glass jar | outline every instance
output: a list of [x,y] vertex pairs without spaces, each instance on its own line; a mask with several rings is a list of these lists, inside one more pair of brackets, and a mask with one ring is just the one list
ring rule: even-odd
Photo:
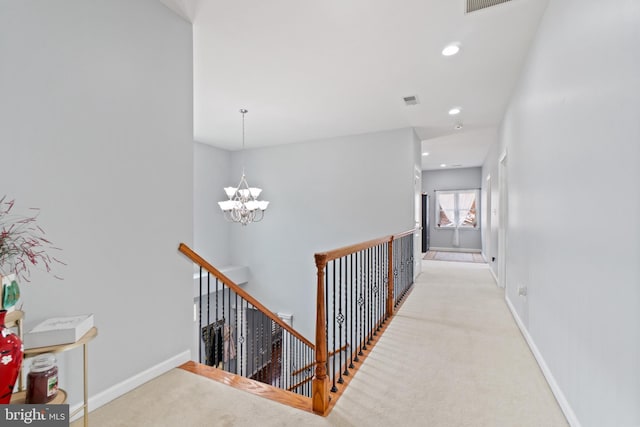
[[58,391],[58,368],[56,364],[56,359],[54,355],[50,353],[46,353],[35,357],[31,365],[30,371],[27,377],[27,384],[26,403],[33,404],[42,404],[47,403],[54,399]]

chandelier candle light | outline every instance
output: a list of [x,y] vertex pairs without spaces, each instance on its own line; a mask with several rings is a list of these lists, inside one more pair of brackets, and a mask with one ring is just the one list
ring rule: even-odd
[[[242,177],[237,187],[225,187],[224,190],[229,199],[218,203],[226,219],[233,222],[238,222],[244,225],[262,220],[264,216],[264,211],[267,209],[269,202],[257,199],[262,190],[259,188],[249,187],[246,178],[243,166]],[[244,124],[245,114],[249,111],[245,109],[241,109],[242,119],[242,149],[244,152],[245,142],[245,129]]]

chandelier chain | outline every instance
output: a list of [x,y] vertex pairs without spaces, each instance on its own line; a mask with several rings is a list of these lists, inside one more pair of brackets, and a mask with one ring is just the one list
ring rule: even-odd
[[258,222],[262,220],[264,216],[264,212],[267,208],[270,202],[258,199],[261,189],[250,187],[246,179],[244,168],[245,130],[245,114],[249,111],[245,109],[239,109],[242,116],[242,149],[241,153],[242,175],[239,184],[235,187],[225,187],[224,189],[229,199],[225,201],[218,202],[220,207],[223,212],[226,219],[233,222],[237,222],[244,225],[254,222]]

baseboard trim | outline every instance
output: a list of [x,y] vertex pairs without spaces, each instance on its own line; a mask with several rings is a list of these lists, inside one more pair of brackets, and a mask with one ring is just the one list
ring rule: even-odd
[[[497,286],[500,287],[499,279],[498,278],[496,274],[489,264],[489,269],[495,281]],[[485,261],[486,263],[486,258]]]
[[561,409],[571,427],[581,427],[581,425],[570,405],[556,381],[547,364],[528,331],[525,327],[511,302],[505,294],[505,300],[510,311],[516,323],[529,347]]
[[430,247],[429,250],[431,251],[452,252],[457,252],[476,253],[481,253],[481,249],[461,248],[439,247]]
[[[191,360],[191,352],[187,350],[127,379],[95,395],[89,397],[88,406],[90,412],[106,404],[145,383]],[[82,402],[69,407],[70,414],[82,407]],[[83,414],[81,410],[76,416],[72,417],[71,422],[81,418]]]

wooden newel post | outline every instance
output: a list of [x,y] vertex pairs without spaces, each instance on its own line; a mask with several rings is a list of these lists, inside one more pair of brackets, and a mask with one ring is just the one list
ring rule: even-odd
[[387,318],[389,318],[393,315],[394,299],[394,280],[393,249],[393,244],[394,236],[391,236],[390,240],[388,243],[388,291],[387,303],[386,312]]
[[327,264],[327,254],[316,254],[315,257],[317,269],[317,300],[315,354],[315,375],[312,382],[312,408],[314,413],[324,415],[328,409],[329,401],[330,380],[327,375],[326,365],[327,361],[326,311],[324,294],[325,278],[325,268]]

